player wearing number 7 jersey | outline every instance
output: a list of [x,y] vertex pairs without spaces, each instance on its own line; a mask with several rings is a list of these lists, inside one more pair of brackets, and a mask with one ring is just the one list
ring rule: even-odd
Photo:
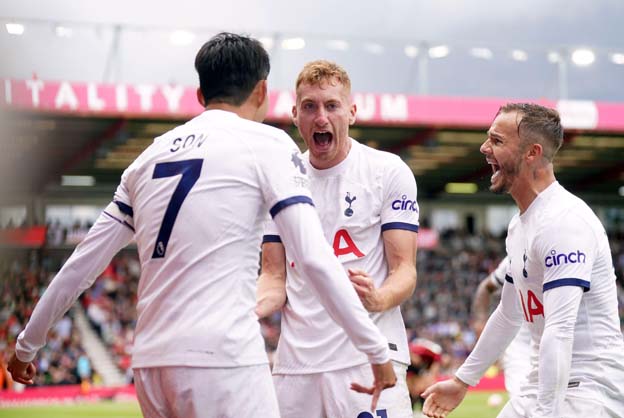
[[194,63],[201,79],[198,99],[207,111],[156,139],[125,171],[115,196],[42,297],[24,331],[20,335],[9,369],[16,381],[31,383],[36,352],[44,345],[47,331],[94,280],[118,250],[135,238],[142,268],[138,292],[137,319],[132,364],[139,401],[145,417],[279,417],[278,409],[260,329],[255,312],[255,286],[263,222],[270,214],[300,267],[304,269],[330,315],[343,327],[357,348],[365,353],[373,366],[373,404],[380,391],[396,382],[386,341],[367,315],[343,270],[326,243],[306,185],[308,181],[294,142],[282,131],[256,122],[264,120],[268,106],[266,78],[269,72],[269,57],[258,41],[233,34],[220,34],[202,46]]

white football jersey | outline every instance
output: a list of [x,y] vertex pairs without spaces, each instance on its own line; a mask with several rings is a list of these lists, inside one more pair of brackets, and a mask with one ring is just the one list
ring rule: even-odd
[[124,173],[114,199],[123,212],[131,216],[141,264],[137,309],[138,316],[131,364],[135,368],[166,366],[230,367],[268,363],[255,310],[256,300],[255,294],[262,226],[269,213],[296,202],[311,203],[298,148],[285,132],[272,127],[243,119],[233,113],[219,110],[208,110],[197,117],[157,138]]
[[590,397],[624,414],[624,343],[620,328],[616,290],[616,282],[607,235],[600,221],[589,207],[581,200],[555,182],[537,196],[523,215],[516,215],[510,223],[507,241],[507,253],[511,260],[507,280],[514,285],[520,298],[521,315],[531,331],[532,345],[532,371],[529,375],[529,390],[538,390],[538,356],[545,322],[543,300],[544,292],[560,286],[578,286],[584,290],[574,328],[572,356],[567,393],[573,396]]
[[[524,322],[519,331],[505,351],[501,359],[504,374],[505,386],[510,396],[515,396],[519,394],[522,386],[526,383],[527,377],[531,369],[531,335],[527,326]],[[509,267],[509,258],[506,256],[499,264],[493,273],[490,280],[492,284],[499,288],[503,287]]]
[[[416,199],[417,191],[413,173],[398,156],[370,148],[351,139],[352,147],[346,159],[330,169],[318,170],[310,165],[308,152],[304,153],[305,167],[310,180],[310,190],[321,220],[326,240],[333,246],[335,254],[346,269],[351,268],[363,269],[374,279],[376,287],[380,287],[388,274],[388,267],[385,257],[382,232],[389,229],[402,229],[418,232],[418,210]],[[282,312],[280,339],[274,361],[273,374],[299,374],[323,372],[341,369],[367,363],[367,358],[353,346],[342,329],[332,320],[300,273],[287,249],[287,278],[286,282],[287,302]],[[405,327],[399,306],[385,312],[370,315],[383,334],[387,337],[392,360],[409,365],[409,353]],[[280,241],[275,224],[270,220],[265,227],[265,242]]]

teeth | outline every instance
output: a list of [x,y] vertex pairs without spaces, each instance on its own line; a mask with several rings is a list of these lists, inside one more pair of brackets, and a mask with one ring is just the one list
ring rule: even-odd
[[329,143],[332,137],[331,133],[330,133],[326,131],[319,132],[321,131],[318,131],[314,133],[314,140],[319,144],[324,145]]

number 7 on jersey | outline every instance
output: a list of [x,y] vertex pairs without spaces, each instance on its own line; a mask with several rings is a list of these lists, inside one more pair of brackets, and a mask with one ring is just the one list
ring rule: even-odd
[[191,159],[181,161],[160,163],[155,165],[154,172],[152,178],[156,179],[182,175],[181,179],[174,191],[165,212],[157,238],[153,253],[152,258],[164,258],[171,233],[178,214],[183,203],[188,194],[200,176],[203,159]]

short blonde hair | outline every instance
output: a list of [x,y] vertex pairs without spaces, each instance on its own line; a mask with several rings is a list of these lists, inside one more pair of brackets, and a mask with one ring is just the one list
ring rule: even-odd
[[333,62],[325,60],[317,60],[308,63],[305,65],[299,74],[296,81],[296,90],[302,84],[319,85],[323,82],[329,82],[333,84],[334,79],[346,88],[349,94],[351,90],[351,84],[350,79],[346,71],[340,66]]

